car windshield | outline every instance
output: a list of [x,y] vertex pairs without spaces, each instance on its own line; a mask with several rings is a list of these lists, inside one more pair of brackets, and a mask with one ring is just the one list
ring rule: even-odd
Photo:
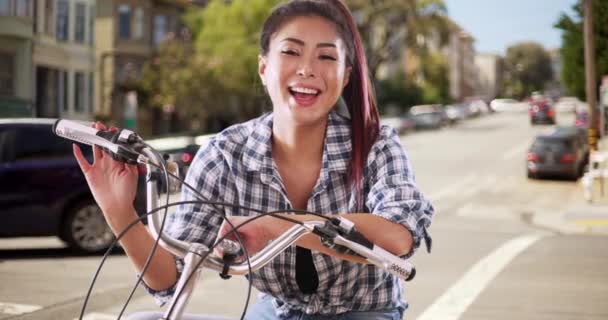
[[566,140],[557,138],[542,138],[535,141],[532,147],[533,151],[544,151],[559,152],[566,151],[572,149],[572,143],[570,140]]

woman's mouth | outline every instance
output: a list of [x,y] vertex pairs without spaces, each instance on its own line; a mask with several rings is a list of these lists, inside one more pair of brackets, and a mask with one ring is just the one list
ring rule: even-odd
[[301,106],[309,106],[313,105],[316,101],[321,92],[317,89],[294,86],[288,88],[289,92],[295,100],[296,103]]

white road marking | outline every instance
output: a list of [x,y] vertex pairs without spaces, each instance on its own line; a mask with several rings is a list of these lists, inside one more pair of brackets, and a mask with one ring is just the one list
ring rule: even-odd
[[[114,320],[118,317],[114,315],[113,315],[98,313],[88,313],[90,314],[87,314],[81,319],[86,320]],[[74,318],[74,320],[78,320],[78,318]]]
[[32,305],[28,305],[12,303],[4,302],[0,302],[0,314],[17,315],[26,314],[24,313],[29,313],[42,309],[42,306]]
[[441,296],[418,317],[417,320],[457,320],[466,310],[476,298],[479,294],[498,274],[515,257],[537,241],[542,238],[542,235],[525,235],[511,240],[504,244],[493,252],[479,261],[461,278]]
[[507,161],[509,161],[516,157],[520,157],[520,158],[523,162],[525,159],[524,153],[528,148],[530,145],[529,141],[524,143],[516,146],[512,148],[503,154],[502,159],[502,160]]
[[452,193],[461,191],[465,187],[469,184],[475,181],[477,177],[476,174],[469,174],[463,179],[442,189],[437,192],[430,194],[429,199],[432,201],[437,201],[446,196]]

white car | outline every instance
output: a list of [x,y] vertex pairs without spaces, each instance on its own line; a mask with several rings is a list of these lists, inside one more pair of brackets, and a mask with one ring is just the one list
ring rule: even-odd
[[494,111],[499,112],[526,112],[529,108],[528,104],[524,102],[520,102],[514,99],[506,98],[499,98],[491,101],[490,106]]
[[574,97],[563,97],[558,100],[558,102],[554,105],[556,111],[562,113],[574,113],[577,109],[582,103],[578,98]]

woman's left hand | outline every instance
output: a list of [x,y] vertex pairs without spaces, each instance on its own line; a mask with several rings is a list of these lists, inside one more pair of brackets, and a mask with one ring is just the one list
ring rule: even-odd
[[[266,246],[274,237],[271,236],[270,227],[273,221],[268,219],[269,217],[261,217],[242,226],[237,231],[247,251],[250,256],[258,252]],[[218,235],[218,239],[228,234],[227,239],[228,239],[238,242],[238,241],[234,234],[230,225],[224,221],[221,227]],[[235,227],[253,218],[253,217],[230,216],[226,217]],[[223,256],[223,252],[222,252],[216,248],[215,253],[219,256]]]

